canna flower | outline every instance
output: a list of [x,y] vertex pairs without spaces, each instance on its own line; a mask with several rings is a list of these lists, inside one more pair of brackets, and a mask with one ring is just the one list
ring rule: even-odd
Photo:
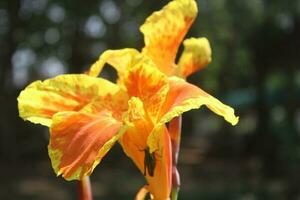
[[[50,127],[50,140],[48,149],[53,169],[57,175],[61,175],[67,180],[79,180],[90,175],[95,168],[116,142],[120,143],[126,155],[130,157],[147,180],[148,184],[146,190],[151,193],[152,199],[161,200],[169,199],[172,185],[172,157],[171,136],[166,126],[167,122],[187,111],[199,108],[204,105],[234,125],[238,120],[232,109],[199,88],[185,81],[186,76],[203,67],[210,62],[210,50],[208,41],[204,38],[198,39],[189,39],[184,42],[185,48],[177,66],[174,62],[177,50],[180,43],[198,11],[194,0],[174,0],[160,11],[155,13],[147,19],[141,29],[145,36],[146,45],[141,53],[133,49],[111,50],[105,51],[86,74],[72,74],[62,75],[42,81],[33,82],[20,93],[18,100],[19,114],[24,120]],[[117,70],[118,74],[117,84],[98,77],[106,62]],[[164,31],[165,35],[160,33]]]

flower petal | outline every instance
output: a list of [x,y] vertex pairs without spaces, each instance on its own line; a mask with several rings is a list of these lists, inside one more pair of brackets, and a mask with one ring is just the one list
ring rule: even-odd
[[[154,126],[151,120],[147,119],[147,115],[144,104],[140,99],[136,97],[132,97],[129,101],[128,112],[124,120],[128,128],[125,134],[121,137],[119,141],[122,146],[124,151],[134,162],[139,169],[145,176],[148,182],[149,186],[149,190],[155,199],[168,199],[170,193],[171,181],[171,167],[172,165],[170,136],[165,126],[163,125],[153,130]],[[146,154],[151,156],[152,165],[147,165]],[[151,144],[146,142],[148,142],[148,137],[151,132],[153,137]],[[149,167],[152,172],[153,169],[153,175],[149,171]]]
[[95,97],[104,96],[108,94],[113,94],[119,91],[119,87],[116,85],[104,79],[95,78],[85,75],[62,75],[43,81],[35,81],[24,89],[20,94],[18,98],[18,102],[19,114],[24,120],[28,120],[34,123],[39,123],[46,126],[50,126],[52,117],[55,113],[63,111],[78,111],[92,101]]
[[[121,142],[122,147],[125,152],[134,162],[141,172],[147,180],[150,193],[153,195],[153,199],[168,199],[171,189],[172,160],[171,147],[170,137],[167,130],[165,126],[162,126],[152,131],[147,130],[147,128],[142,128],[142,126],[137,126],[134,128],[129,128],[126,132],[122,137]],[[143,141],[144,148],[141,149],[141,146],[135,145],[141,143],[141,141],[134,141],[132,136],[134,133],[137,137],[139,134],[148,136],[151,131],[153,138],[152,144],[156,144],[148,149],[153,148],[152,152],[148,150],[147,141],[147,137]],[[145,166],[145,159],[146,153],[151,154],[152,158],[155,162],[153,170],[153,177],[149,173],[149,166]]]
[[50,142],[48,148],[53,167],[57,175],[61,175],[68,180],[81,179],[85,176],[90,175],[95,167],[99,164],[102,159],[112,146],[124,132],[126,128],[122,123],[114,119],[110,112],[104,111],[96,115],[79,112],[65,112],[57,113],[53,118],[53,122],[51,127]]
[[149,185],[149,190],[154,197],[154,199],[165,199],[163,200],[169,199],[170,194],[171,190],[172,178],[172,159],[171,140],[170,135],[165,125],[160,126],[154,129],[149,137],[147,142],[151,153],[155,153],[156,157],[156,165],[153,177],[149,176],[146,177],[148,181]]
[[141,189],[140,189],[136,195],[135,200],[145,200],[147,195],[149,192],[148,185],[143,186]]
[[136,50],[135,49],[125,48],[126,49],[114,50],[108,50],[103,53],[96,62],[92,65],[90,69],[87,73],[88,75],[96,77],[101,73],[102,69],[106,63],[110,65],[116,69],[120,77],[121,76],[122,76],[127,69],[135,63],[139,62],[142,58],[141,54]]
[[[141,153],[142,153],[143,150],[147,148],[147,140],[149,133],[153,130],[153,126],[152,122],[147,120],[146,112],[144,108],[143,102],[138,98],[136,97],[132,97],[128,102],[128,110],[124,116],[123,118],[123,122],[128,126],[128,128],[125,134],[120,138],[120,142],[123,147],[123,149],[128,156],[131,157],[130,155],[134,154],[134,157],[139,157],[139,156],[143,157]],[[136,150],[136,149],[140,150],[135,152],[130,151],[133,149]],[[143,162],[137,164],[138,166],[143,164]]]
[[168,77],[158,70],[158,69],[151,65],[145,64],[137,65],[133,66],[128,72],[126,77],[124,80],[125,87],[127,88],[127,92],[129,96],[134,96],[140,98],[143,103],[145,109],[147,114],[153,122],[156,122],[160,109],[163,104],[167,94],[168,90]]
[[236,117],[232,108],[224,104],[204,91],[197,87],[184,81],[183,79],[175,77],[169,77],[169,84],[170,88],[163,108],[161,111],[161,117],[160,124],[163,124],[169,121],[173,118],[182,114],[182,113],[192,109],[196,109],[204,105],[205,105],[211,110],[217,114],[224,117],[224,119],[233,125],[236,125],[238,121],[238,117]]
[[155,63],[161,71],[168,75],[174,75],[174,64],[176,56],[177,51],[180,44],[188,30],[195,18],[197,14],[197,6],[194,0],[173,0],[161,10],[153,13],[150,17],[147,18],[145,22],[140,28],[141,31],[144,35],[145,46],[143,49],[143,53],[149,56]]
[[208,64],[211,62],[211,50],[209,42],[206,38],[189,38],[191,39],[186,39],[184,42],[184,49],[183,53],[180,58],[179,61],[178,65],[180,69],[180,73],[183,78],[184,78],[197,71],[202,69],[203,68]]

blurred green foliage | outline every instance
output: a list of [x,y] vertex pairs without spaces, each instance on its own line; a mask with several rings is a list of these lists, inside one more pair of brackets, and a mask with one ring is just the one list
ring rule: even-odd
[[[262,199],[266,200],[299,199],[300,167],[300,0],[295,0],[198,0],[199,14],[187,37],[206,37],[210,40],[213,51],[213,61],[206,69],[193,75],[188,80],[234,107],[240,118],[240,123],[235,127],[231,127],[205,108],[184,115],[184,122],[180,160],[180,170],[182,177],[182,191],[179,199],[233,200],[231,199],[250,200]],[[116,49],[130,47],[141,49],[143,45],[143,38],[138,28],[152,12],[159,9],[169,1],[158,0],[97,0],[82,1],[60,0],[0,0],[0,106],[0,199],[74,199],[75,182],[66,182],[60,178],[55,178],[47,154],[48,130],[22,121],[18,116],[16,99],[21,89],[34,80],[47,78],[63,73],[80,73],[87,69],[105,49]],[[135,193],[145,182],[128,158],[124,156],[119,147],[115,147],[92,176],[95,199],[132,199]],[[107,67],[102,75],[113,80],[113,71]]]

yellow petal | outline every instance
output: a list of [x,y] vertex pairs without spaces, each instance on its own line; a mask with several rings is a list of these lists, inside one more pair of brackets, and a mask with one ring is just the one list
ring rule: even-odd
[[80,111],[93,114],[96,114],[104,110],[110,110],[114,118],[121,121],[124,113],[127,111],[128,107],[128,96],[126,92],[120,89],[118,92],[108,94],[103,96],[99,96],[95,98],[88,104],[80,110]]
[[[147,114],[146,108],[141,100],[137,97],[133,97],[129,100],[128,107],[128,112],[124,120],[128,128],[125,134],[121,137],[119,141],[122,146],[124,151],[134,162],[141,172],[141,173],[145,175],[149,185],[149,190],[153,196],[154,199],[166,199],[169,197],[171,184],[171,169],[172,165],[170,137],[165,126],[157,127],[154,131],[153,128],[154,126],[151,120],[148,119]],[[149,167],[145,161],[146,153],[150,153],[155,162],[154,168],[150,168],[154,170],[153,177],[149,173]],[[151,141],[151,146],[149,146],[148,137],[151,132],[155,141]],[[150,147],[152,150],[149,152]],[[139,197],[143,196],[142,193]]]
[[224,104],[215,98],[199,88],[193,85],[188,83],[182,79],[175,77],[169,77],[169,86],[170,88],[167,96],[166,101],[160,115],[161,119],[159,124],[163,124],[169,121],[173,118],[180,115],[184,112],[201,107],[202,105],[206,105],[210,110],[223,117],[225,120],[233,125],[236,125],[238,121],[238,117],[236,117],[232,108]]
[[155,12],[149,17],[147,18],[145,22],[140,28],[141,31],[144,35],[145,46],[142,52],[151,58],[155,63],[161,71],[168,75],[174,75],[174,64],[176,56],[177,51],[180,44],[188,30],[195,18],[197,14],[197,6],[194,0],[174,0],[165,6],[162,10]]
[[52,165],[57,175],[62,175],[66,180],[82,179],[83,177],[91,174],[93,170],[100,162],[112,146],[124,132],[126,128],[124,125],[122,129],[122,123],[114,119],[110,113],[106,111],[101,112],[96,115],[79,112],[72,112],[61,112],[54,115],[50,134],[49,155],[51,159]]
[[184,78],[197,71],[202,69],[203,68],[208,64],[211,62],[211,50],[209,42],[206,38],[189,38],[191,39],[186,39],[184,42],[184,49],[183,53],[180,58],[179,61],[178,65],[180,70],[180,75]]
[[147,195],[149,192],[148,185],[143,186],[141,189],[140,189],[136,195],[135,200],[145,200]]
[[92,99],[109,94],[113,94],[119,91],[119,87],[111,82],[99,78],[95,78],[85,75],[62,75],[43,81],[35,81],[24,89],[20,94],[18,98],[18,102],[19,114],[24,120],[28,120],[34,123],[39,123],[46,126],[50,126],[52,117],[55,113],[63,111],[78,111],[92,101]]
[[[136,154],[135,156],[142,156],[142,151],[148,146],[146,145],[147,139],[149,134],[153,128],[153,123],[152,125],[151,121],[147,120],[147,115],[142,101],[137,97],[132,97],[128,102],[128,110],[123,116],[123,121],[128,127],[126,134],[124,134],[120,140],[120,142],[123,147],[123,149],[127,155],[129,155]],[[141,150],[134,153],[132,151],[132,147],[135,151],[137,149]],[[137,163],[138,166],[143,164],[141,163]]]
[[138,51],[134,49],[126,48],[127,49],[113,50],[108,50],[103,53],[96,62],[92,65],[90,69],[87,73],[88,75],[96,77],[101,73],[102,69],[106,63],[110,65],[116,69],[118,73],[119,76],[122,76],[127,69],[134,64],[138,62],[142,59],[142,57]]
[[148,115],[154,123],[156,121],[160,110],[166,96],[168,89],[168,77],[154,67],[145,63],[142,64],[133,66],[128,72],[124,81],[124,84],[127,90],[128,96],[134,96],[140,98]]

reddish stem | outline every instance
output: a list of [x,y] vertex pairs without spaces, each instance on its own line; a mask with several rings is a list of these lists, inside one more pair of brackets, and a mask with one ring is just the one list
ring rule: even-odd
[[171,137],[172,149],[172,188],[178,190],[180,186],[180,177],[177,168],[178,158],[180,146],[181,136],[181,131],[182,117],[180,116],[172,119],[169,124],[169,132]]
[[84,177],[81,181],[80,179],[78,186],[79,188],[78,187],[79,193],[79,200],[91,200],[93,199],[92,194],[90,181],[89,176]]

